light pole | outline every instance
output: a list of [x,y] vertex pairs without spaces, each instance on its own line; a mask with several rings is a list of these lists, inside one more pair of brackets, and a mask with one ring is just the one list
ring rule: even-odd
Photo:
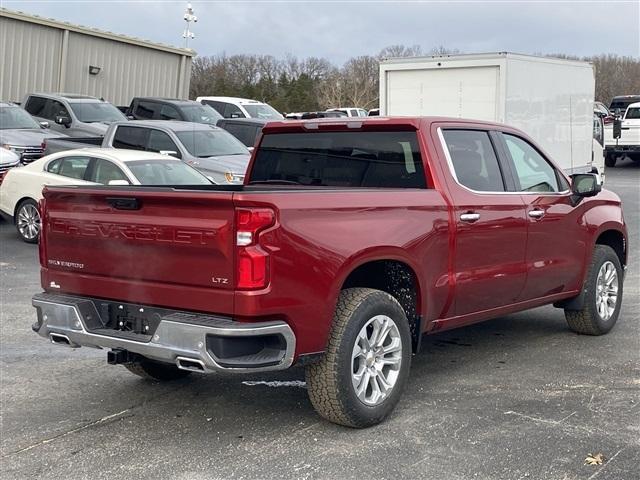
[[188,48],[188,43],[189,39],[195,39],[194,33],[190,31],[190,23],[199,21],[196,15],[194,15],[194,11],[190,3],[188,3],[183,17],[186,22],[186,28],[183,33],[183,37],[185,40],[185,48]]

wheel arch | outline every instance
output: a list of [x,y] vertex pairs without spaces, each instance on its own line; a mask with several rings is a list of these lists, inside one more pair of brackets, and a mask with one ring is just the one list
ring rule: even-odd
[[13,211],[13,223],[15,224],[17,220],[17,214],[18,210],[22,203],[23,203],[28,200],[30,200],[39,205],[39,201],[29,196],[24,196],[18,200],[17,201],[14,206]]
[[355,261],[349,263],[349,268],[343,271],[339,282],[338,292],[347,288],[361,287],[366,288],[371,288],[384,291],[394,297],[400,304],[406,313],[412,337],[412,345],[415,352],[419,351],[423,325],[422,304],[423,294],[416,266],[403,255],[390,251],[386,254],[373,256],[362,255]]

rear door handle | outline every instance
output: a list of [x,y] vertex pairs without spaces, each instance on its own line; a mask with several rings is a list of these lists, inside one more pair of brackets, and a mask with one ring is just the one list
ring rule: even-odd
[[480,219],[480,214],[476,213],[465,213],[460,215],[460,220],[464,222],[471,223],[473,223]]
[[529,210],[528,214],[531,218],[538,219],[542,218],[545,214],[545,211],[540,209]]

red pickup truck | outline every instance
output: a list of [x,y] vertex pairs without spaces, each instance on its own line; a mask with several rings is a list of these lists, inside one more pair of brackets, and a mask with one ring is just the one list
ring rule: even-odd
[[569,328],[581,334],[600,335],[610,331],[619,316],[628,246],[620,199],[612,192],[602,190],[597,175],[583,174],[568,178],[531,139],[518,130],[499,124],[441,118],[371,118],[276,122],[266,125],[242,186],[146,187],[49,187],[44,192],[40,254],[43,293],[33,296],[38,318],[32,329],[57,344],[108,348],[108,363],[121,364],[134,373],[159,380],[175,379],[193,372],[259,372],[305,365],[308,393],[317,412],[331,421],[356,428],[379,423],[393,410],[407,381],[412,353],[419,349],[422,336],[551,303],[565,310]]

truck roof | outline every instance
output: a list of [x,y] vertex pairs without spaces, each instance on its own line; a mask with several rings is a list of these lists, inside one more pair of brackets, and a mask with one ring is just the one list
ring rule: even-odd
[[546,57],[508,52],[490,52],[488,53],[464,54],[453,54],[426,56],[387,58],[380,61],[380,64],[390,65],[395,64],[420,63],[431,63],[445,60],[448,61],[466,61],[481,60],[516,59],[530,61],[579,65],[592,67],[592,63],[579,60],[573,60],[554,57]]
[[202,96],[197,98],[200,100],[208,100],[225,102],[230,103],[237,103],[242,105],[247,104],[264,104],[264,102],[258,100],[242,98],[238,97],[216,96]]
[[94,147],[96,148],[86,148],[64,151],[65,156],[74,153],[85,155],[95,155],[103,158],[105,157],[116,162],[123,162],[125,163],[130,161],[156,159],[161,160],[173,159],[173,157],[154,152],[136,150]]
[[35,96],[39,96],[48,98],[57,99],[61,98],[63,99],[83,102],[87,103],[100,102],[107,102],[103,99],[99,98],[85,95],[69,93],[44,93],[37,92],[33,93],[29,93],[26,97]]
[[129,121],[118,122],[118,125],[147,127],[162,128],[174,131],[218,130],[218,128],[212,125],[206,124],[173,120],[131,120]]
[[409,129],[414,130],[421,128],[428,128],[432,123],[445,121],[449,122],[478,124],[490,126],[505,126],[497,123],[478,120],[457,118],[453,117],[438,117],[434,116],[426,117],[377,117],[348,117],[322,118],[307,120],[292,120],[275,121],[267,123],[263,130],[264,133],[276,133],[288,131],[312,131],[317,130],[319,126],[324,130],[338,130],[349,129],[378,130],[393,129],[405,130]]

